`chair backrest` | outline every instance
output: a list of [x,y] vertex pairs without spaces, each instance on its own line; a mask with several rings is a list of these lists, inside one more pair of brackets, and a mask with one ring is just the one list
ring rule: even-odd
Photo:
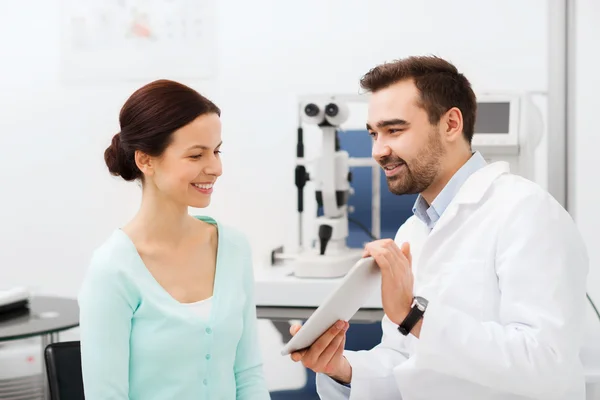
[[83,379],[82,380],[80,341],[73,341],[69,342],[61,342],[48,345],[44,351],[48,381],[51,400],[84,400]]

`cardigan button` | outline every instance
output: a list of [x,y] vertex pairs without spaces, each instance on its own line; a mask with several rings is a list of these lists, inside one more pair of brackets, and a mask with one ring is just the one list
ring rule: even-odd
[[205,360],[210,360],[211,359],[211,355],[210,354],[206,354],[205,358],[207,359]]
[[209,327],[208,326],[205,330],[207,334],[211,334],[212,333],[212,329]]
[[208,383],[207,379],[204,379],[203,382],[204,385],[206,386]]

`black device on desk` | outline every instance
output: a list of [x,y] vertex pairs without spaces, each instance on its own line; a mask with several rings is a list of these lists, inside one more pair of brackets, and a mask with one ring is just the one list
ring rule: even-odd
[[0,319],[8,318],[28,312],[29,308],[29,292],[23,288],[15,288],[8,290],[0,290]]

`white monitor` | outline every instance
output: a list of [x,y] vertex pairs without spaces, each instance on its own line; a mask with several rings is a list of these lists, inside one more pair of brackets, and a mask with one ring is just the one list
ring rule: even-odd
[[472,141],[473,150],[479,151],[488,162],[506,161],[510,164],[511,172],[518,174],[532,180],[536,179],[535,164],[535,151],[539,144],[543,135],[544,123],[540,111],[527,93],[479,93],[477,97],[477,113],[474,134]]
[[472,143],[473,148],[480,151],[485,155],[516,155],[519,153],[520,141],[520,96],[512,94],[484,94],[478,96],[477,113],[475,126],[475,130]]

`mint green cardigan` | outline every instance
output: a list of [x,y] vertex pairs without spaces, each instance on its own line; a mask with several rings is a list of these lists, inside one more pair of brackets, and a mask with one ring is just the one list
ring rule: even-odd
[[221,225],[209,217],[196,217],[202,220],[216,225],[219,233],[217,261],[211,313],[208,320],[203,320],[165,291],[147,269],[129,237],[120,228],[94,253],[78,298],[80,306],[80,332],[83,380],[86,400],[111,399],[176,400],[229,399],[261,400],[270,398],[263,375],[260,351],[257,337],[256,312],[253,295],[253,276],[250,247],[245,238],[235,230]]

